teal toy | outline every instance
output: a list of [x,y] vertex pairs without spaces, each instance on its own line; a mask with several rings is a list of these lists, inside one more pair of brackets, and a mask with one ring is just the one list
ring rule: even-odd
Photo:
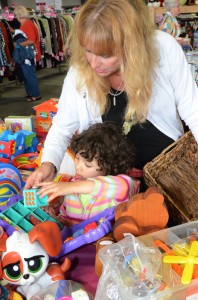
[[38,189],[31,189],[27,190],[23,190],[24,206],[31,207],[38,207],[47,206],[49,205],[48,201],[48,197],[47,195],[41,198],[38,194],[37,196]]

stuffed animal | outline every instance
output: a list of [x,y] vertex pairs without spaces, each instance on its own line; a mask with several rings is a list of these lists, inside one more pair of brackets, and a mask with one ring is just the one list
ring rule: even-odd
[[115,210],[115,220],[114,227],[113,231],[115,239],[118,241],[124,238],[124,233],[130,233],[135,236],[139,236],[165,228],[167,224],[169,216],[167,209],[164,203],[164,199],[163,195],[160,190],[156,187],[149,187],[144,193],[140,193],[135,195],[127,202],[120,203]]
[[56,223],[50,221],[46,221],[34,226],[28,233],[16,231],[6,240],[2,239],[0,241],[0,251],[2,251],[0,259],[0,277],[10,283],[18,286],[16,290],[26,297],[27,300],[29,299],[41,289],[56,281],[65,279],[65,272],[70,268],[70,261],[67,257],[60,266],[58,263],[49,263],[49,256],[54,257],[58,255],[61,251],[62,245],[62,241],[60,229]]

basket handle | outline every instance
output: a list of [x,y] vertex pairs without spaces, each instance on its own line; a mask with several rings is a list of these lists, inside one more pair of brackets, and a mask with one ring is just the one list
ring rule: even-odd
[[176,140],[175,142],[174,142],[171,144],[161,152],[161,154],[165,154],[170,151],[176,146],[177,142]]
[[165,154],[170,151],[177,145],[180,140],[182,140],[188,135],[192,134],[191,131],[189,131],[184,134],[177,140],[171,144],[161,152],[161,154]]

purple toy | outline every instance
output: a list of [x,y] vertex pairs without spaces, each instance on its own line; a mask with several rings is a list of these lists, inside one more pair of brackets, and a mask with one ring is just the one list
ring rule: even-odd
[[[112,207],[107,209],[103,212],[87,220],[75,225],[71,228],[65,227],[61,230],[63,244],[62,249],[60,253],[56,258],[57,259],[66,254],[82,246],[82,245],[91,243],[98,240],[99,239],[104,236],[108,233],[113,229],[113,223],[114,219],[115,207]],[[75,233],[78,232],[82,231],[84,227],[93,222],[95,222],[99,224],[95,229],[89,231],[85,234],[82,234],[71,240],[65,243],[64,242],[67,238],[75,236]]]

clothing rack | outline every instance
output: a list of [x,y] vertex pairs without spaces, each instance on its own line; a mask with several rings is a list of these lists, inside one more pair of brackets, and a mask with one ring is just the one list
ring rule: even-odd
[[0,9],[0,20],[5,19],[3,20],[12,21],[14,18],[14,13],[12,12],[8,9]]

